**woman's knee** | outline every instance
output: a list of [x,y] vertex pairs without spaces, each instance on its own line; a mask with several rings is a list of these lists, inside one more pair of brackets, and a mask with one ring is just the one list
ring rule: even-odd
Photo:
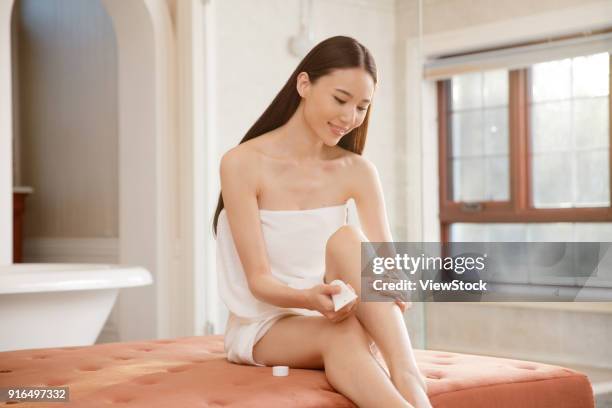
[[362,343],[365,345],[369,344],[369,337],[367,332],[361,323],[355,315],[352,315],[341,322],[335,323],[330,322],[330,323],[326,329],[325,338],[325,343],[331,347],[339,346],[342,347],[348,344]]
[[325,257],[326,270],[325,277],[325,282],[329,283],[335,279],[341,279],[346,280],[344,274],[347,273],[346,262],[350,257],[354,257],[360,259],[360,253],[361,243],[366,238],[360,230],[354,226],[344,225],[334,232],[327,241]]
[[335,255],[344,254],[348,251],[355,251],[360,249],[361,242],[368,240],[359,228],[349,225],[344,225],[334,232],[328,239],[326,243],[326,258],[333,258]]

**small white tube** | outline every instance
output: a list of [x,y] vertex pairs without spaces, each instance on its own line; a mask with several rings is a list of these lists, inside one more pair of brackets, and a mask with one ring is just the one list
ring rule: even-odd
[[281,377],[282,376],[288,376],[289,372],[289,367],[287,366],[273,366],[272,372],[273,376]]

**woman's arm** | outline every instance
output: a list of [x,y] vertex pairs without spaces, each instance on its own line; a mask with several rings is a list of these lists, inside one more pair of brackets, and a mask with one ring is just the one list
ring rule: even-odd
[[351,176],[352,184],[352,195],[355,201],[360,223],[363,231],[370,242],[392,242],[393,240],[387,217],[383,193],[377,169],[370,161],[358,155],[356,158],[355,169]]
[[[387,245],[380,246],[377,250],[377,256],[395,256],[396,251],[391,233],[387,216],[383,192],[378,172],[375,166],[368,160],[361,156],[357,156],[351,179],[352,181],[351,194],[355,201],[360,223],[363,231],[367,239],[371,242],[387,242]],[[388,294],[395,299],[402,312],[411,306],[411,302],[404,302],[406,294],[393,292]],[[390,280],[390,275],[386,278]]]
[[260,221],[257,197],[260,173],[259,159],[255,153],[239,146],[229,151],[223,155],[220,166],[221,186],[225,210],[236,248],[245,273],[250,290],[258,300],[284,308],[309,308],[310,304],[305,291],[289,287],[277,279],[271,274]]

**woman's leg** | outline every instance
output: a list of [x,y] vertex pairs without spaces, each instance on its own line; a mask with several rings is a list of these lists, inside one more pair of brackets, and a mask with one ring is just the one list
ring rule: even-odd
[[411,407],[394,386],[370,353],[367,333],[355,316],[335,324],[323,317],[301,316],[288,316],[277,321],[254,347],[253,356],[256,362],[269,366],[287,365],[293,368],[324,368],[328,380],[333,387],[360,407]]
[[[374,341],[381,352],[389,369],[391,379],[398,389],[407,400],[418,407],[431,407],[423,387],[415,387],[415,385],[424,384],[424,380],[417,367],[411,343],[400,308],[393,301],[388,302],[361,302],[358,306],[356,313],[357,317]],[[351,285],[360,296],[360,288],[361,276],[361,242],[368,240],[359,229],[351,226],[344,226],[339,229],[329,238],[326,248],[326,272],[325,281],[329,283],[335,279],[339,279]]]

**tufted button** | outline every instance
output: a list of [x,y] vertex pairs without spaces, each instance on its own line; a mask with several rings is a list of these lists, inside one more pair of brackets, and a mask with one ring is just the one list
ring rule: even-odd
[[167,369],[166,371],[172,373],[177,373],[189,370],[192,367],[188,366],[175,366],[177,367],[172,367]]
[[428,378],[433,379],[441,379],[445,374],[443,371],[439,370],[430,370],[430,371],[422,373]]
[[133,400],[133,398],[127,397],[118,397],[111,401],[113,403],[128,403]]
[[11,373],[12,371],[13,370],[6,369],[2,369],[1,371],[0,369],[0,374],[7,373]]
[[30,358],[34,359],[45,359],[49,357],[48,355],[35,355]]
[[210,400],[209,402],[208,400],[206,406],[209,407],[219,407],[226,406],[227,404],[226,402],[222,401],[214,400]]
[[532,366],[517,366],[515,367],[519,369],[532,370],[537,370],[537,368]]
[[82,367],[77,368],[81,371],[97,371],[101,369],[103,367],[95,366],[86,366]]
[[68,381],[63,379],[53,379],[46,382],[46,386],[61,386],[66,385]]
[[244,386],[249,385],[249,383],[243,382],[232,382],[232,386]]
[[154,379],[142,379],[138,381],[137,384],[142,385],[153,385],[158,384],[158,381]]
[[113,358],[113,359],[118,360],[124,360],[124,361],[133,359],[133,357],[125,356],[116,356],[114,357]]
[[153,350],[153,348],[152,348],[139,348],[137,349],[138,351],[149,352]]

